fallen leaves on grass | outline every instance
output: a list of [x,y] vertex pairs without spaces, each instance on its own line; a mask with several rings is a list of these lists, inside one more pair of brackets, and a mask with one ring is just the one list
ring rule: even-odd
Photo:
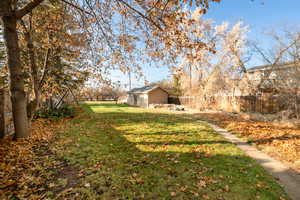
[[[48,185],[44,182],[46,177],[43,177],[43,171],[48,167],[52,167],[58,163],[55,162],[47,163],[47,158],[52,153],[47,147],[49,142],[53,140],[55,130],[63,130],[65,125],[65,119],[53,121],[54,120],[38,119],[32,123],[31,132],[32,136],[28,139],[13,141],[11,137],[6,137],[0,141],[0,178],[1,182],[0,187],[0,199],[12,198],[23,199],[28,199],[29,195],[31,199],[41,199],[46,189],[56,186],[51,183]],[[44,159],[44,161],[40,160],[41,155]]]
[[249,142],[257,145],[268,153],[277,158],[283,161],[289,162],[292,168],[300,172],[300,129],[290,127],[272,123],[273,122],[264,122],[249,120],[243,118],[238,115],[233,115],[228,113],[222,112],[218,112],[214,113],[203,113],[195,114],[196,117],[204,118],[212,121],[218,125],[240,136],[247,138]]
[[[282,196],[286,196],[277,183],[256,164],[250,159],[244,156],[234,145],[225,143],[222,138],[199,123],[186,121],[180,118],[160,113],[144,113],[144,110],[136,108],[128,108],[131,112],[115,112],[114,108],[106,108],[98,113],[83,112],[71,122],[60,121],[56,126],[46,120],[34,129],[37,133],[36,139],[21,141],[23,145],[17,146],[15,142],[11,141],[0,147],[8,151],[5,155],[5,168],[11,170],[8,174],[4,174],[1,167],[1,177],[7,184],[4,189],[0,189],[3,194],[0,199],[138,199],[217,199],[221,200],[234,198],[239,199],[246,196],[239,191],[244,190],[246,195],[255,192],[263,199]],[[65,124],[69,124],[70,128],[59,135],[58,139],[54,140],[53,130],[65,129]],[[262,187],[266,185],[271,188],[262,188],[255,185],[259,183]],[[139,147],[139,143],[145,146],[143,151]],[[46,130],[50,135],[42,133]],[[113,105],[119,111],[119,106]],[[20,154],[21,158],[15,159]],[[12,148],[21,148],[16,150]]]

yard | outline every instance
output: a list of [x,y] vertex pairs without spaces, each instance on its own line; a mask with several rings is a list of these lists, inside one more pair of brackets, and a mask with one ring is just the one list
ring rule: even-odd
[[279,160],[280,160],[288,166],[295,171],[296,174],[300,174],[300,127],[291,126],[287,123],[275,123],[269,120],[268,122],[255,119],[249,119],[241,117],[244,114],[234,115],[224,112],[212,112],[208,113],[200,112],[192,115],[192,117],[211,122],[230,131],[232,133],[247,140],[251,144],[255,145],[259,149]]
[[42,198],[55,199],[180,199],[251,200],[255,199],[268,200],[289,199],[273,178],[269,175],[254,161],[248,157],[236,147],[225,140],[211,129],[193,119],[186,119],[179,115],[161,111],[131,107],[109,103],[88,103],[88,105],[82,105],[78,114],[75,118],[62,122],[56,137],[46,144],[33,147],[39,149],[30,153],[31,167],[27,167],[22,175],[27,185],[16,182],[0,187],[3,192],[1,197],[13,199],[17,197],[28,199],[38,199]]

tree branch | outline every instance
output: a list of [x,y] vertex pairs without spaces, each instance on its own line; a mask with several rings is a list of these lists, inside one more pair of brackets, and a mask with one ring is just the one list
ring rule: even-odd
[[104,29],[101,24],[101,23],[98,18],[99,16],[101,20],[102,18],[102,20],[105,24],[105,21],[102,16],[101,14],[97,16],[93,9],[91,5],[90,5],[88,0],[85,0],[86,3],[91,10],[93,12],[89,14],[93,17],[95,17],[93,18],[97,21],[96,22],[99,26],[100,30],[102,34],[106,39],[106,41],[108,45],[113,52],[115,51],[113,47],[110,42],[108,35],[106,34]]
[[16,11],[15,14],[16,12],[16,17],[20,19],[21,18],[30,12],[36,7],[41,4],[44,0],[34,0],[32,1],[22,8]]
[[40,80],[40,88],[39,88],[40,90],[43,86],[45,79],[46,76],[48,71],[48,62],[50,53],[50,49],[47,49],[44,61],[43,68],[44,69],[43,72],[42,76]]
[[128,4],[128,3],[122,0],[116,0],[123,4],[130,9],[135,12],[143,18],[150,22],[151,23],[161,31],[163,31],[163,30],[160,26],[159,24],[158,24],[152,19],[142,13]]
[[256,51],[257,52],[263,57],[263,59],[271,65],[272,63],[265,54],[262,49],[261,49],[254,43],[252,43],[252,45]]
[[82,12],[83,13],[90,15],[91,15],[93,14],[83,9],[78,6],[71,3],[65,0],[61,0],[61,1],[74,8]]

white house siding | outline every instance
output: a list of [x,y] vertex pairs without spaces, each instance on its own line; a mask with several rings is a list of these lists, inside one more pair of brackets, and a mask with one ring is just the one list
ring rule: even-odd
[[148,105],[148,94],[138,93],[134,94],[129,94],[128,96],[127,103],[130,105],[143,107],[147,107]]
[[141,94],[137,94],[137,106],[144,107],[148,107],[148,94],[143,94],[143,93]]
[[127,103],[127,104],[132,105],[134,105],[134,99],[133,94],[128,94]]

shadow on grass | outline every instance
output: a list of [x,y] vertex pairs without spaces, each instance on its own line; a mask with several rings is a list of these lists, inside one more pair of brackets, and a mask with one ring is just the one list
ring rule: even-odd
[[125,108],[128,107],[132,107],[126,104],[120,104],[107,102],[103,102],[101,103],[87,103],[87,105],[91,107],[95,107],[110,108],[117,108],[121,107]]
[[[137,109],[137,112],[116,111],[115,109],[124,108],[130,108],[126,105],[104,104],[90,104],[84,108],[91,116],[75,123],[73,128],[64,137],[68,138],[72,137],[74,141],[67,144],[65,148],[64,157],[72,163],[86,169],[83,183],[89,183],[90,187],[80,191],[92,199],[98,198],[107,199],[227,199],[233,200],[272,199],[279,199],[279,197],[286,197],[283,191],[273,178],[269,175],[255,162],[244,154],[236,147],[205,126],[200,125],[191,120],[184,120],[179,116],[168,114],[152,113]],[[108,109],[105,113],[95,113],[95,108]],[[186,134],[181,133],[188,129]]]

